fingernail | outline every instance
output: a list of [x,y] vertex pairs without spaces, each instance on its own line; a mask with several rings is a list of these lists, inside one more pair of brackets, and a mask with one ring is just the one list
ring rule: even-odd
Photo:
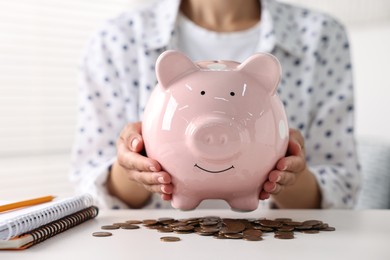
[[164,178],[161,176],[162,177],[158,177],[158,182],[162,183],[161,184],[165,183]]
[[281,176],[279,175],[276,180],[276,182],[279,182],[281,180]]
[[164,193],[166,193],[165,188],[162,184],[161,189],[161,191]]
[[150,166],[149,169],[151,172],[156,172],[157,170],[154,166]]
[[131,146],[133,150],[135,150],[139,142],[139,139],[138,138],[134,138],[131,142]]
[[300,151],[302,150],[302,148],[300,144],[301,143],[296,142],[297,145]]

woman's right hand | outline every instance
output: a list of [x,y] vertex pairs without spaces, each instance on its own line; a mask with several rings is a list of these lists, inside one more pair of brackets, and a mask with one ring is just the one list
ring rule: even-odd
[[117,162],[130,181],[136,182],[149,192],[160,193],[163,200],[171,200],[173,188],[171,181],[171,176],[166,172],[161,170],[161,166],[157,161],[147,157],[140,153],[144,150],[144,144],[142,136],[142,123],[140,122],[126,124],[120,134],[120,136],[117,141]]

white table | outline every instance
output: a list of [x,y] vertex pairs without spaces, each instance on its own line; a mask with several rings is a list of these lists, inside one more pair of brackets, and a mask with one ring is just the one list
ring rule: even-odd
[[[101,211],[96,219],[87,222],[23,251],[0,251],[0,259],[34,260],[59,259],[73,260],[84,259],[92,260],[99,259],[115,260],[120,259],[189,259],[235,259],[239,260],[256,259],[302,259],[362,259],[385,260],[390,259],[390,210],[366,210],[362,211],[344,210],[259,210],[248,213],[240,213],[227,210],[198,210],[186,212],[174,210],[119,210],[117,211]],[[289,217],[299,221],[314,219],[321,220],[337,228],[335,232],[321,232],[317,234],[311,234],[295,233],[295,238],[291,240],[281,240],[273,237],[273,233],[265,234],[263,241],[253,242],[241,240],[223,240],[192,234],[161,233],[142,227],[136,230],[112,230],[113,236],[109,237],[93,237],[92,232],[101,231],[100,226],[133,219],[145,219],[165,217],[182,218],[199,217],[216,216],[234,218],[266,218]],[[160,241],[160,237],[167,235],[179,236],[182,241],[169,243]]]

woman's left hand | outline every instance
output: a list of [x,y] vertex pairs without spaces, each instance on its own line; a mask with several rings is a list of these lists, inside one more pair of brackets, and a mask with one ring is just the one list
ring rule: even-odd
[[263,200],[268,199],[272,195],[276,195],[280,193],[287,187],[295,184],[296,181],[303,172],[308,170],[305,157],[304,143],[304,139],[301,133],[296,129],[290,129],[289,134],[289,139],[287,151],[286,156],[280,159],[277,163],[275,169],[270,172],[267,179],[263,185],[263,189],[260,193],[259,199]]

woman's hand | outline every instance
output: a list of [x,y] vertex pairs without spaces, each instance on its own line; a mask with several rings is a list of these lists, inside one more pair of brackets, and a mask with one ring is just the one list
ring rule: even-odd
[[297,181],[305,172],[309,172],[307,168],[305,157],[304,143],[304,139],[302,135],[298,130],[294,129],[290,129],[288,146],[286,156],[282,158],[278,161],[274,170],[270,172],[267,180],[263,186],[263,190],[260,194],[260,200],[268,199],[272,195],[276,195],[280,194],[288,187],[294,185]]
[[137,183],[147,191],[161,194],[162,199],[166,200],[170,200],[172,195],[173,187],[171,183],[171,176],[166,172],[161,170],[161,166],[157,161],[147,157],[140,153],[144,150],[144,144],[141,131],[142,127],[141,121],[136,123],[130,123],[124,127],[117,141],[117,162],[127,176],[128,180]]

